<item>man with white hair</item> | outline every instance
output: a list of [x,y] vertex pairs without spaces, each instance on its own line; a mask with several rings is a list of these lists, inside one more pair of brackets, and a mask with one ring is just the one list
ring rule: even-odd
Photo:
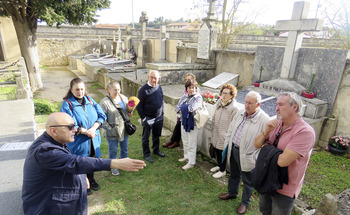
[[156,70],[151,70],[148,75],[148,82],[140,88],[138,93],[138,97],[140,101],[136,108],[141,119],[142,124],[143,128],[142,138],[143,156],[148,162],[153,163],[154,161],[151,156],[151,152],[149,148],[149,138],[152,131],[152,141],[153,143],[152,148],[153,154],[157,155],[161,157],[165,157],[165,154],[159,150],[159,138],[161,135],[163,125],[164,105],[162,87],[158,84],[160,79],[160,73]]
[[230,176],[228,184],[228,193],[225,193],[219,196],[220,199],[225,200],[237,198],[241,179],[243,180],[243,188],[242,201],[240,205],[237,209],[237,214],[245,214],[250,203],[250,198],[253,192],[254,188],[251,181],[251,175],[250,171],[255,167],[255,162],[259,152],[259,150],[254,147],[254,141],[256,136],[264,129],[266,124],[270,119],[268,115],[264,111],[259,108],[261,101],[261,95],[255,91],[251,91],[246,95],[245,102],[245,109],[239,111],[234,117],[228,129],[225,141],[226,148],[223,152],[227,151],[227,161],[230,161]]
[[315,133],[313,128],[306,122],[302,118],[302,100],[296,93],[290,92],[283,92],[279,94],[276,108],[277,118],[268,122],[265,129],[256,137],[254,145],[258,148],[262,148],[266,144],[274,145],[274,146],[283,151],[278,157],[277,164],[280,167],[288,167],[288,175],[289,179],[288,184],[283,184],[283,188],[271,194],[259,194],[259,207],[262,214],[278,214],[282,215],[291,213],[295,200],[298,196],[301,190],[305,174],[315,141]]

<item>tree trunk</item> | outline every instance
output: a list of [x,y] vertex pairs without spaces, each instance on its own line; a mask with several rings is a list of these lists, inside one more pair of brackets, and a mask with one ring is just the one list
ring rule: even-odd
[[15,27],[20,48],[21,52],[21,54],[25,60],[28,72],[32,92],[33,92],[39,89],[43,88],[40,71],[39,64],[39,60],[36,39],[36,32],[37,28],[35,26],[35,29],[30,29],[29,24],[25,22],[26,23],[23,23],[15,19],[12,19]]

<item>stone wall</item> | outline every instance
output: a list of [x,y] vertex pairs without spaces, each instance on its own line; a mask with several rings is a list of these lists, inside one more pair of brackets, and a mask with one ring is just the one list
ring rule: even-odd
[[335,100],[335,101],[332,113],[338,120],[338,125],[336,130],[336,134],[339,134],[345,136],[350,137],[350,114],[349,109],[350,105],[350,101],[349,97],[350,93],[350,60],[347,60],[347,61],[343,75],[340,84],[337,96]]
[[248,52],[230,51],[225,51],[219,50],[221,51],[215,51],[216,55],[216,71],[215,75],[222,74],[220,73],[227,72],[237,74],[239,74],[238,85],[238,87],[241,87],[250,85],[250,82],[252,78],[254,63],[255,56],[255,52],[251,52],[247,51]]

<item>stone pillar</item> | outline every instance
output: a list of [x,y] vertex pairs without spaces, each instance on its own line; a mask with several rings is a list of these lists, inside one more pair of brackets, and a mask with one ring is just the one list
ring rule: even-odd
[[166,32],[166,26],[162,25],[161,27],[160,25],[160,60],[165,60],[166,58],[166,40],[165,36]]
[[147,16],[145,11],[144,11],[141,13],[140,22],[142,26],[141,33],[141,40],[139,44],[138,43],[138,47],[137,56],[138,54],[137,62],[137,66],[143,68],[144,68],[147,61],[148,56],[147,55],[148,50],[146,38],[146,24],[148,20],[148,16]]

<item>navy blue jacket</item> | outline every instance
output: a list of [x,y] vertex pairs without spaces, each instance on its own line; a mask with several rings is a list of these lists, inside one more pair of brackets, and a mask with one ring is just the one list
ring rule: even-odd
[[147,82],[146,84],[141,87],[138,93],[138,97],[140,101],[136,108],[140,117],[143,120],[146,116],[146,119],[161,118],[163,117],[164,107],[163,94],[161,86],[159,84],[155,87],[150,86]]
[[100,170],[110,170],[110,166],[111,160],[107,159],[101,159],[86,157],[82,157],[71,154],[67,147],[57,142],[45,132],[45,133],[36,139],[29,149],[25,162],[23,172],[23,180],[22,197],[24,214],[36,215],[41,214],[63,214],[67,215],[74,214],[87,214],[87,201],[85,173],[91,173]]
[[193,113],[188,111],[188,104],[183,104],[180,109],[181,109],[182,117],[182,124],[186,132],[191,132],[189,131],[194,130],[194,118]]

